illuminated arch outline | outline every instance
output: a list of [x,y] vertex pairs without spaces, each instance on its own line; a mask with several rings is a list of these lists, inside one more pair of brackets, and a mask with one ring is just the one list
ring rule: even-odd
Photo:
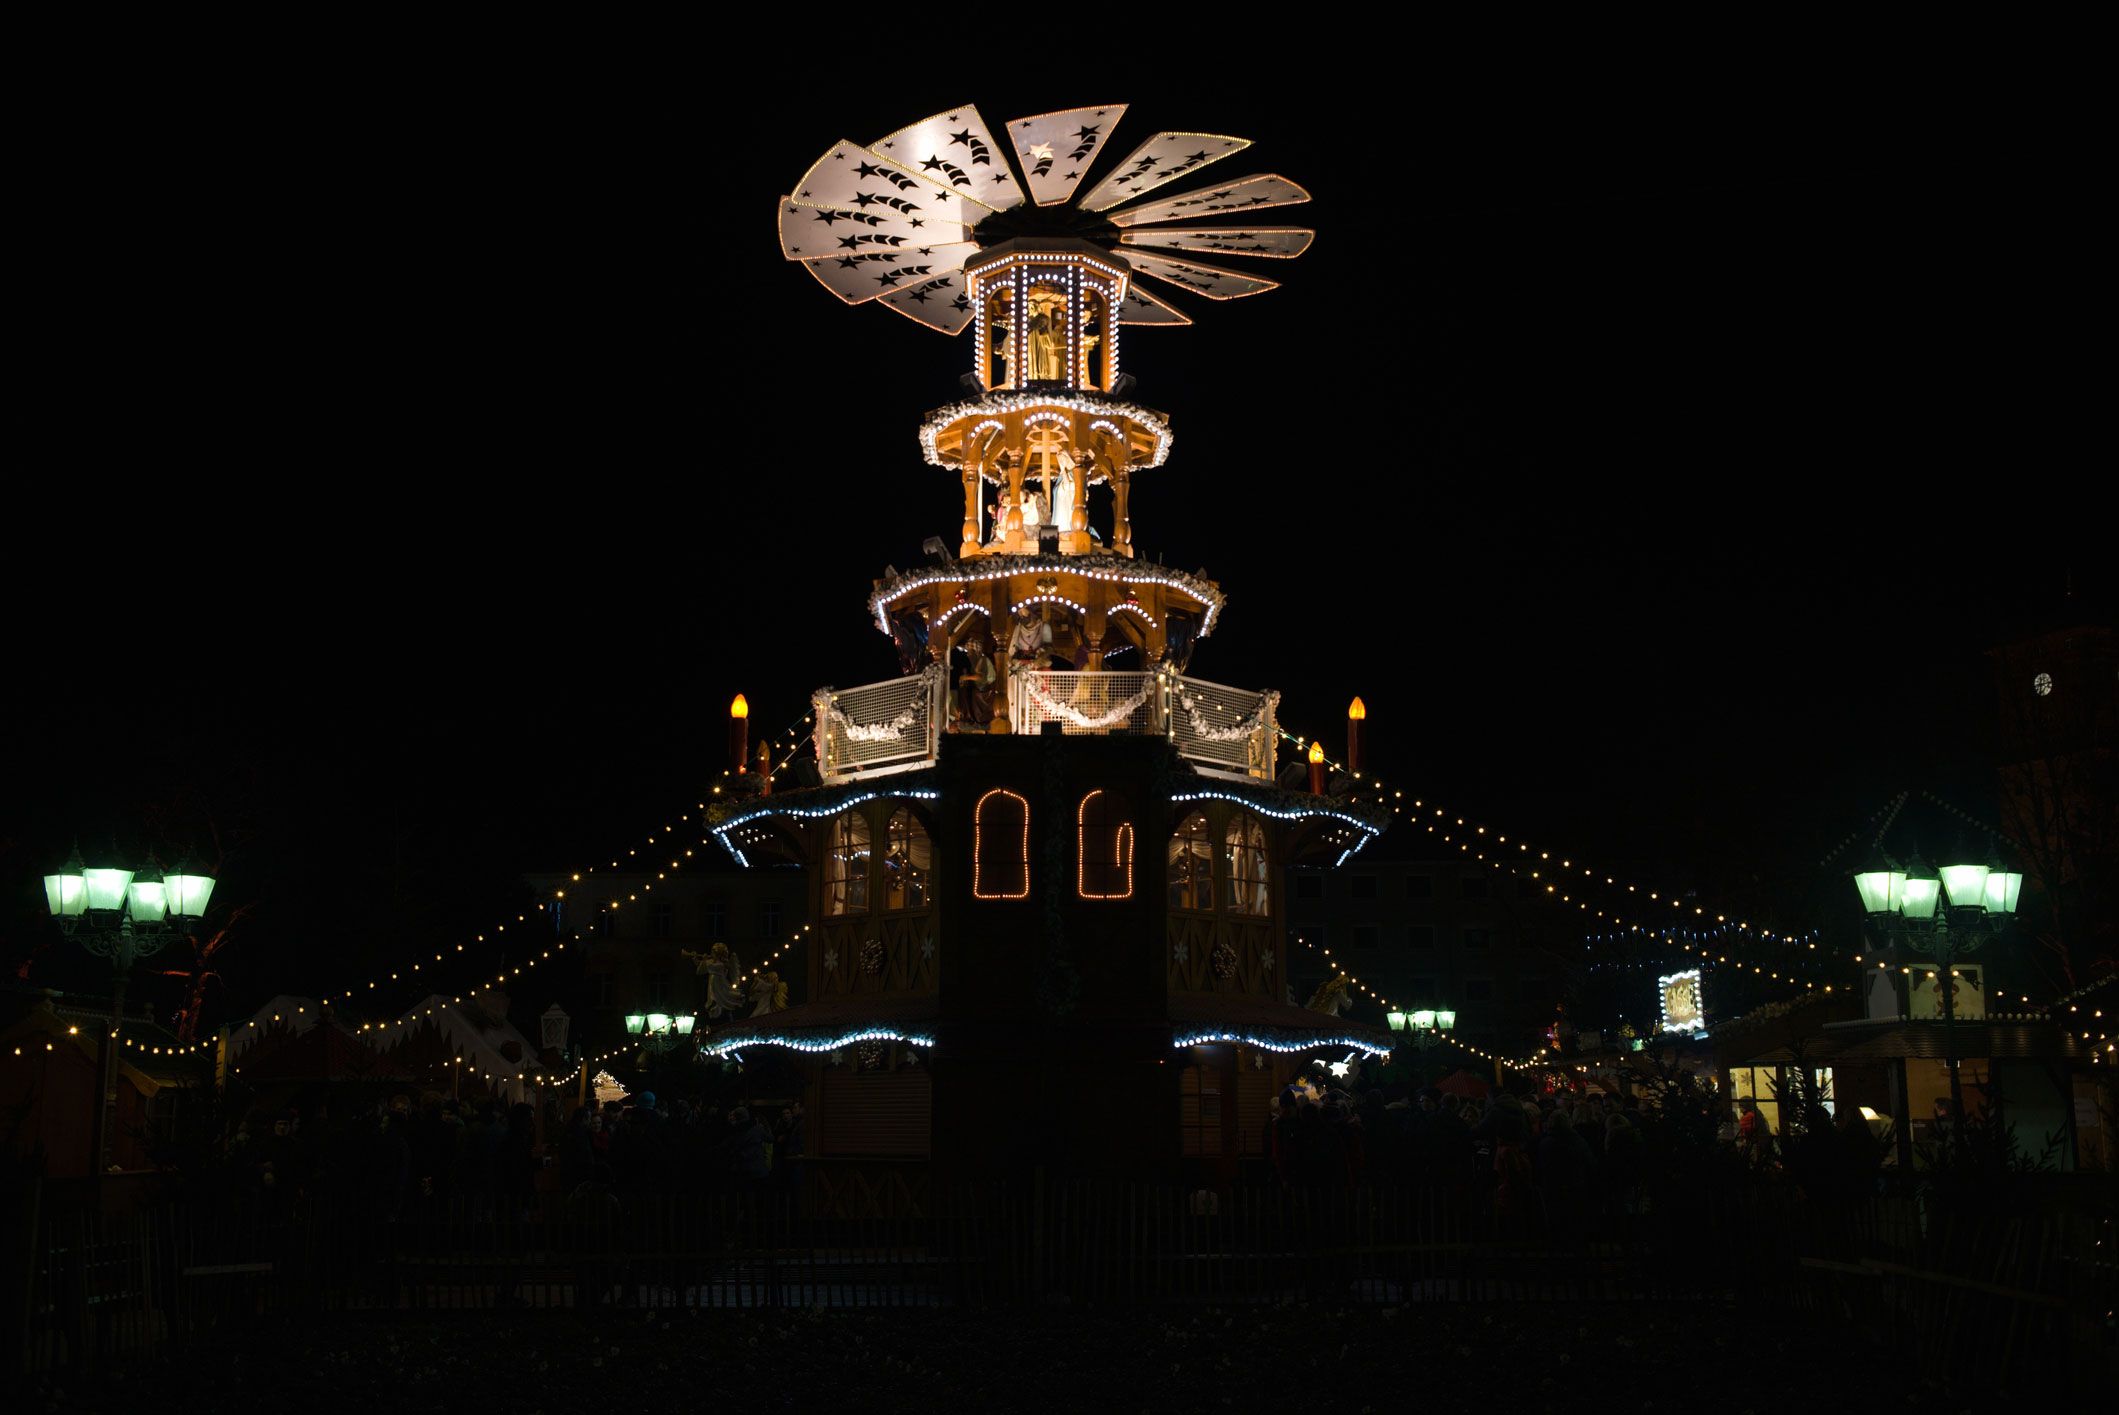
[[1100,788],[1087,793],[1082,799],[1077,810],[1077,887],[1080,898],[1094,900],[1122,900],[1132,897],[1135,835],[1132,823],[1125,821],[1118,822],[1112,836],[1113,858],[1110,863],[1115,872],[1122,871],[1123,889],[1112,893],[1093,892],[1087,888],[1086,871],[1088,844],[1086,832],[1086,811],[1091,802],[1105,793]]
[[[1029,806],[1026,798],[1004,788],[994,788],[981,796],[974,809],[974,849],[973,896],[978,899],[1009,900],[1026,898],[1030,890],[1030,874],[1028,860]],[[1017,802],[1022,812],[1020,854],[1021,888],[1019,892],[987,893],[983,887],[983,858],[985,847],[982,818],[988,802],[996,796],[1005,796]]]

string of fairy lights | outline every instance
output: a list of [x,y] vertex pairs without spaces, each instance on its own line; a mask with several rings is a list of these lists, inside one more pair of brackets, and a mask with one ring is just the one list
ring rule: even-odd
[[[1523,1071],[1564,1067],[1578,1070],[1583,1069],[1571,1063],[1541,1057],[1531,1060],[1516,1060],[1467,1042],[1440,1028],[1432,1027],[1423,1029],[1428,1036],[1444,1044],[1508,1068]],[[1382,1006],[1387,1013],[1408,1011],[1364,982],[1335,957],[1328,946],[1317,944],[1297,933],[1294,941],[1323,959],[1346,983]]]
[[[1276,727],[1281,739],[1316,752],[1319,760],[1376,793],[1375,804],[1437,836],[1464,855],[1491,868],[1541,885],[1549,902],[1573,906],[1582,913],[1690,953],[1774,980],[1816,987],[1798,976],[1785,961],[1776,967],[1729,958],[1725,952],[1694,942],[1678,932],[1689,924],[1640,923],[1575,897],[1577,875],[1595,885],[1601,873],[1564,854],[1554,868],[1552,853],[1517,837],[1515,854],[1497,848],[1511,843],[1508,835],[1450,813],[1447,809],[1418,797],[1407,804],[1404,792],[1328,756],[1319,743]],[[1736,931],[1727,937],[1773,943],[1810,953],[1819,951],[1816,933],[1794,934],[1714,914],[1713,927]],[[1666,893],[1602,873],[1602,884],[1658,904],[1666,902]],[[1707,908],[1695,904],[1693,918],[1705,920]],[[1683,910],[1684,900],[1669,895],[1670,907]]]

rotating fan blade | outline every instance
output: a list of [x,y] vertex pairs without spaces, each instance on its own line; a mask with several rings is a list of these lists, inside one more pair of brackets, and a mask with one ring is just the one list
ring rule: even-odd
[[1232,254],[1284,259],[1293,258],[1303,253],[1314,239],[1315,231],[1306,228],[1256,227],[1246,229],[1218,228],[1176,228],[1127,231],[1120,235],[1120,245],[1149,247],[1216,254]]
[[893,290],[881,298],[885,306],[922,324],[950,335],[958,334],[972,320],[973,308],[964,288],[963,276],[958,271],[928,279],[906,288]]
[[1212,299],[1225,300],[1240,298],[1278,288],[1278,282],[1237,271],[1148,253],[1136,249],[1128,252],[1126,261],[1138,271],[1181,286]]
[[903,248],[937,242],[952,243],[963,239],[963,227],[953,222],[938,222],[916,227],[905,216],[877,207],[864,210],[818,207],[783,198],[779,213],[779,238],[784,257],[790,260],[814,260],[832,254]]
[[1124,159],[1118,169],[1098,184],[1080,203],[1085,210],[1102,211],[1161,188],[1170,182],[1198,171],[1251,145],[1249,140],[1221,135],[1172,132],[1156,133]]
[[974,107],[966,105],[923,119],[871,144],[869,150],[924,178],[935,181],[985,207],[1001,211],[1024,203],[1025,197],[1009,167],[1006,156]]
[[1194,322],[1175,307],[1145,291],[1136,283],[1130,283],[1120,306],[1119,324],[1123,326],[1189,326]]
[[1310,201],[1310,194],[1296,184],[1274,173],[1242,179],[1227,185],[1183,196],[1164,199],[1109,217],[1119,227],[1130,228],[1146,224],[1211,216],[1223,216]]
[[939,246],[850,253],[803,262],[806,269],[844,302],[857,305],[961,270],[964,260],[978,248],[971,242],[961,242]]
[[1006,132],[1037,205],[1063,204],[1080,190],[1080,181],[1108,142],[1127,105],[1119,104],[1100,107],[1084,107],[1010,120]]
[[[824,154],[796,184],[791,200],[798,203],[904,217],[915,229],[932,232],[938,227],[976,224],[986,211],[946,185],[919,175],[843,139]],[[942,234],[954,239],[957,233],[952,229]]]

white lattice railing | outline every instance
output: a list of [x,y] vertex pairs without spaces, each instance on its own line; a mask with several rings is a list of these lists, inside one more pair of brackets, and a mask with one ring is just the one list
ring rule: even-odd
[[[1014,733],[1035,734],[1052,721],[1069,735],[1162,735],[1198,769],[1226,776],[1274,779],[1278,692],[1253,692],[1164,672],[1075,672],[1017,669],[1007,676],[1008,719]],[[850,689],[820,690],[813,696],[817,756],[824,781],[837,782],[912,769],[934,761],[947,714],[947,679],[939,665],[916,675]]]
[[1071,735],[1147,735],[1162,732],[1160,675],[1152,672],[1079,672],[1017,669],[1009,674],[1009,718],[1014,732],[1035,734],[1049,721],[1060,722],[1062,731]]
[[1169,736],[1181,755],[1199,768],[1271,781],[1275,774],[1278,691],[1253,692],[1174,674],[1168,681],[1166,711]]
[[933,761],[944,716],[944,673],[938,665],[919,674],[849,689],[821,689],[813,695],[815,743],[820,772],[826,782],[887,774],[921,766]]

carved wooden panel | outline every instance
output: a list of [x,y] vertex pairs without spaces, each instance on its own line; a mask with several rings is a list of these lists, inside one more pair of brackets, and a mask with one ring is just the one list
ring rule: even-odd
[[1173,989],[1274,998],[1273,981],[1275,974],[1274,929],[1267,918],[1198,914],[1171,911],[1168,916],[1166,969],[1167,985]]
[[818,950],[818,997],[919,994],[935,992],[941,941],[932,910],[901,913],[874,913],[827,920],[816,932],[814,947]]

